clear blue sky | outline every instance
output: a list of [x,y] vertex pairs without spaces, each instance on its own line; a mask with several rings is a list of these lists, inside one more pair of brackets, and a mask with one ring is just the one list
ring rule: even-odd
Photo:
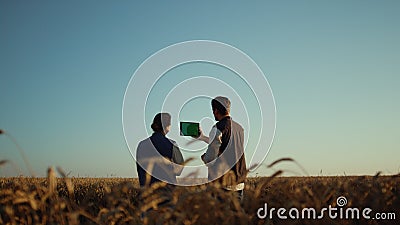
[[[152,54],[165,47],[178,42],[196,39],[208,39],[228,43],[247,53],[263,70],[275,96],[277,111],[277,126],[275,139],[265,164],[282,157],[293,157],[312,175],[323,174],[328,175],[373,174],[379,170],[391,175],[400,172],[400,104],[400,23],[400,1],[287,1],[271,2],[261,1],[236,3],[211,1],[187,3],[174,1],[149,3],[92,1],[0,1],[0,127],[14,136],[25,150],[28,158],[37,174],[44,175],[48,166],[55,165],[76,176],[136,176],[134,162],[125,144],[121,121],[122,103],[125,89],[135,69]],[[10,159],[27,175],[26,167],[12,142],[4,134],[0,139],[0,159]],[[289,170],[288,175],[302,174],[301,170],[289,163],[283,163],[279,168]],[[10,164],[0,168],[0,177],[17,174]],[[262,175],[272,174],[262,166],[257,172]]]

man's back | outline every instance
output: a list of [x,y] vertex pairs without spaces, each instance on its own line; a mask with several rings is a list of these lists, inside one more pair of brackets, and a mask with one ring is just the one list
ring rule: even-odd
[[[177,171],[177,164],[182,164],[184,160],[182,156],[178,147],[174,145],[175,143],[174,141],[167,138],[162,134],[156,132],[150,137],[142,141],[138,144],[137,153],[137,170],[140,183],[141,186],[150,185],[155,182],[159,182],[161,181],[166,182],[170,184],[177,184],[176,176],[181,174],[182,168],[179,167]],[[150,180],[146,179],[150,178]]]
[[215,161],[215,163],[209,166],[209,179],[214,180],[219,178],[222,183],[224,179],[229,174],[233,174],[235,179],[229,179],[229,182],[225,181],[225,185],[235,185],[241,183],[245,181],[247,172],[246,167],[244,152],[244,130],[240,124],[232,120],[229,115],[221,120],[215,125],[217,129],[216,135],[213,139],[213,142],[220,142],[217,157],[218,157]]

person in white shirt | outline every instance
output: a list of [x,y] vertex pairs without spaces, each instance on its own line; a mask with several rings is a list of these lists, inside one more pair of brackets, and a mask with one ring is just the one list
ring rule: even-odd
[[244,185],[247,174],[244,151],[244,130],[240,124],[232,120],[230,116],[230,101],[227,97],[218,96],[211,101],[212,108],[214,117],[217,122],[213,127],[208,138],[200,131],[200,136],[196,138],[205,142],[208,144],[207,150],[201,157],[201,158],[208,168],[208,177],[209,181],[215,181],[220,182],[225,190],[230,191],[235,191],[241,200],[243,196]]

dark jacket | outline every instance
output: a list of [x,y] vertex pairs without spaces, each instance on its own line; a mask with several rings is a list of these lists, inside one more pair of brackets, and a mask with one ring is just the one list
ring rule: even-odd
[[[171,184],[177,184],[176,176],[179,176],[181,174],[183,167],[178,165],[184,164],[183,158],[181,153],[175,142],[165,137],[165,135],[159,132],[154,132],[152,136],[142,141],[138,145],[136,155],[136,160],[137,170],[139,181],[141,186],[150,185],[156,182],[162,181]],[[151,178],[148,181],[147,178]]]

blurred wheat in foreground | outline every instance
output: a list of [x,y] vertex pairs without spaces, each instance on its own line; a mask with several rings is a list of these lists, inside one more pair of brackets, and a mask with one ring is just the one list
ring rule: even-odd
[[277,177],[278,173],[271,177],[250,178],[246,184],[245,195],[242,203],[232,196],[230,192],[225,192],[214,185],[205,185],[193,187],[177,187],[173,191],[169,191],[161,184],[146,190],[140,190],[137,179],[107,178],[68,178],[60,169],[58,172],[62,178],[56,178],[56,173],[53,169],[49,169],[47,178],[0,178],[0,224],[399,224],[399,218],[395,220],[332,220],[326,217],[321,220],[280,220],[276,218],[261,220],[256,216],[257,209],[268,203],[269,207],[301,208],[312,207],[319,209],[329,205],[336,206],[336,200],[338,196],[346,196],[349,201],[347,207],[367,207],[380,212],[394,212],[399,217],[400,201],[399,176],[323,177]]

